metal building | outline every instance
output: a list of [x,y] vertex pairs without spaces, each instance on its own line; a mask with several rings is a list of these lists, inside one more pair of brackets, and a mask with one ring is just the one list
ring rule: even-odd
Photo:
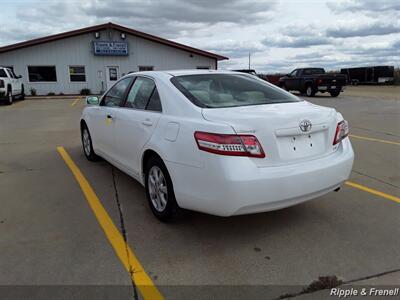
[[226,57],[191,47],[158,37],[112,23],[107,23],[44,37],[6,46],[0,48],[0,66],[5,66],[13,68],[15,74],[23,76],[25,91],[29,96],[33,88],[38,95],[45,95],[49,93],[78,94],[85,88],[89,89],[94,94],[101,93],[127,72],[147,70],[196,69],[217,69],[219,60],[229,59]]

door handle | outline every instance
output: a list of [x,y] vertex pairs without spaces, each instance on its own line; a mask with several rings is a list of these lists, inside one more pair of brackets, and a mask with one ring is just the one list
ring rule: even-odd
[[107,114],[106,118],[107,116],[107,119],[113,119],[113,116],[109,114]]
[[153,122],[149,120],[146,120],[142,121],[142,124],[146,126],[152,126],[153,124]]

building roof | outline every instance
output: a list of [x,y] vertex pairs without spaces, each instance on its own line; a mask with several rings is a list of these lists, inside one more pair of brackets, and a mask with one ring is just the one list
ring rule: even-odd
[[75,30],[52,35],[47,36],[26,41],[6,46],[0,47],[0,53],[3,53],[19,49],[33,46],[62,39],[76,36],[87,33],[108,29],[113,29],[158,43],[173,47],[182,50],[195,54],[208,57],[213,58],[217,60],[224,60],[228,59],[227,57],[192,47],[169,40],[139,31],[133,29],[109,22],[109,23],[102,24],[83,28]]

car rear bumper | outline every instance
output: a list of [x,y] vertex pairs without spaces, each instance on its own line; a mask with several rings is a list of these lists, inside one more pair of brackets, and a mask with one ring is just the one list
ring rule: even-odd
[[310,161],[290,165],[269,167],[257,167],[250,159],[243,157],[232,157],[207,154],[210,158],[202,169],[169,162],[165,162],[172,178],[176,198],[179,205],[184,208],[220,216],[227,216],[254,213],[275,210],[294,205],[318,197],[336,189],[349,178],[354,158],[354,153],[350,142],[347,137],[336,152],[326,157]]

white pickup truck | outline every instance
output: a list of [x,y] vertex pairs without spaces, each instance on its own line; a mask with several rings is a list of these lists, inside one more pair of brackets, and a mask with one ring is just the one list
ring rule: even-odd
[[25,97],[24,85],[21,76],[16,76],[12,69],[4,67],[0,67],[0,99],[6,99],[6,104],[11,105],[14,99],[17,97],[22,101]]

